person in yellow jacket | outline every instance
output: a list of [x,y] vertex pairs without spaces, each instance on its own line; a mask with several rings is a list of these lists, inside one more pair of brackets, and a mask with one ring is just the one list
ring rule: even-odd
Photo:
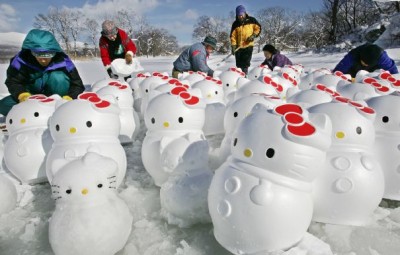
[[252,56],[253,49],[254,43],[254,39],[260,35],[261,30],[261,26],[255,18],[248,15],[244,6],[240,5],[236,7],[236,18],[232,25],[230,36],[232,53],[235,57],[237,67],[247,74],[250,63]]

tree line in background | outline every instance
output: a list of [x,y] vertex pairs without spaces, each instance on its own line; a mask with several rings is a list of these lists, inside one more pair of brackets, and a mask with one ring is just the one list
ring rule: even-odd
[[[370,0],[322,0],[321,10],[304,13],[279,7],[261,8],[255,13],[249,13],[258,20],[262,27],[262,31],[255,47],[259,52],[266,43],[273,44],[279,49],[292,50],[294,51],[305,48],[320,49],[328,45],[333,45],[341,42],[351,35],[365,38],[354,38],[360,41],[374,41],[385,29],[384,19],[400,12],[400,1],[386,2],[377,2]],[[52,7],[47,14],[40,14],[35,17],[34,27],[51,31],[60,41],[67,53],[75,55],[98,56],[98,43],[100,35],[102,21],[106,19],[114,20],[118,27],[122,28],[134,39],[138,49],[138,55],[147,56],[173,55],[178,53],[183,49],[179,47],[176,37],[167,30],[149,25],[144,16],[138,15],[132,10],[121,10],[111,17],[105,17],[101,20],[96,20],[85,17],[84,13],[70,9],[60,9]],[[208,16],[199,16],[193,28],[192,37],[194,41],[202,41],[207,34],[215,37],[218,41],[217,53],[226,53],[230,51],[230,35],[231,25],[235,18],[235,14],[232,10],[226,17]],[[361,28],[375,25],[365,34],[359,34]],[[84,41],[86,45],[82,48],[76,44],[80,41]],[[394,40],[400,40],[397,36]]]

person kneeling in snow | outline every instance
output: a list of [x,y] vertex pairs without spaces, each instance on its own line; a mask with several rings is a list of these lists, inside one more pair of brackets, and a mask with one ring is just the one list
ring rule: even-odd
[[263,50],[265,58],[265,59],[262,65],[266,65],[272,70],[273,70],[275,66],[282,67],[286,65],[292,65],[292,63],[289,58],[288,58],[284,55],[280,53],[280,51],[276,49],[273,45],[268,44],[263,47]]
[[356,48],[352,50],[347,54],[344,57],[336,66],[332,72],[339,71],[345,74],[350,74],[354,78],[359,70],[364,70],[372,72],[378,69],[383,69],[390,72],[392,74],[398,73],[398,70],[394,62],[382,48],[374,44],[367,43]]
[[[116,59],[121,58],[125,58],[127,64],[132,63],[132,59],[136,53],[136,46],[134,43],[124,30],[116,27],[113,21],[105,20],[102,24],[101,36],[99,41],[99,45],[102,62],[106,69],[108,74],[111,78],[115,78],[112,72],[111,67],[111,62]],[[124,77],[127,79],[128,77]]]
[[211,53],[215,50],[217,42],[215,38],[210,36],[206,36],[203,42],[196,43],[192,45],[181,53],[179,57],[175,60],[173,64],[174,68],[173,67],[172,75],[174,78],[178,78],[179,73],[190,71],[200,71],[206,73],[210,76],[213,76],[214,71],[207,65],[207,59]]
[[67,55],[62,50],[54,35],[48,31],[36,29],[32,29],[27,35],[23,42],[21,51],[11,59],[10,64],[7,70],[7,77],[5,83],[11,95],[7,96],[0,100],[0,114],[6,116],[13,106],[20,102],[27,100],[32,94],[43,94],[47,96],[57,94],[68,100],[74,99],[85,90],[80,76],[75,66]]

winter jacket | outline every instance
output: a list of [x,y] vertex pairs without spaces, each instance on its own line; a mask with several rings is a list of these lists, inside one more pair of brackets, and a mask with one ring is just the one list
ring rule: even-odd
[[382,48],[381,51],[380,56],[377,64],[370,66],[365,66],[361,65],[361,54],[365,45],[362,45],[352,50],[347,54],[345,56],[336,66],[332,72],[340,71],[346,74],[350,74],[353,77],[355,77],[358,71],[363,70],[370,72],[372,72],[378,69],[383,69],[388,71],[392,74],[398,73],[398,70],[394,61],[390,58],[386,52]]
[[245,42],[250,36],[255,35],[255,37],[259,37],[261,30],[261,26],[258,22],[254,17],[248,16],[247,13],[243,21],[240,21],[237,17],[236,19],[233,23],[231,29],[230,35],[231,45],[233,46],[245,48],[249,46],[254,46],[254,41],[249,42]]
[[[47,77],[49,73],[57,71],[68,77],[69,81],[68,96],[75,98],[85,90],[82,81],[76,68],[69,57],[64,53],[53,35],[48,31],[33,29],[28,34],[23,43],[21,51],[11,59],[10,64],[7,70],[7,77],[5,83],[13,99],[18,103],[18,97],[21,93],[28,92],[32,94],[44,93],[45,90],[44,77]],[[31,53],[31,50],[38,51],[53,51],[57,53],[52,59],[49,65],[45,67],[41,66],[36,59]]]
[[286,65],[292,65],[292,63],[285,55],[281,54],[279,52],[273,55],[272,54],[271,60],[265,59],[262,65],[266,65],[272,70],[273,70],[275,66],[282,67],[283,67]]
[[136,54],[137,49],[134,43],[129,37],[124,30],[118,29],[117,36],[114,42],[110,40],[105,36],[101,36],[99,41],[99,45],[101,57],[103,64],[106,68],[106,69],[110,67],[111,63],[114,59],[121,58],[125,58],[125,54],[130,51],[134,54]]
[[204,44],[199,42],[194,44],[188,48],[183,51],[178,58],[174,61],[173,65],[176,70],[181,72],[188,71],[200,71],[208,74],[206,75],[213,76],[214,71],[207,66],[207,59],[209,56],[207,52]]

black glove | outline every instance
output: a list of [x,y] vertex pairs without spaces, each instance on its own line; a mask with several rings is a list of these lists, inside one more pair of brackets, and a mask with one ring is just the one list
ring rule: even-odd
[[237,46],[236,45],[232,45],[231,48],[231,54],[234,55],[235,55],[235,50],[236,52]]
[[251,36],[247,38],[246,42],[249,43],[254,41],[254,40],[257,36],[254,34],[251,35]]
[[117,79],[118,79],[118,76],[113,73],[110,67],[109,69],[108,67],[107,72],[110,78]]

